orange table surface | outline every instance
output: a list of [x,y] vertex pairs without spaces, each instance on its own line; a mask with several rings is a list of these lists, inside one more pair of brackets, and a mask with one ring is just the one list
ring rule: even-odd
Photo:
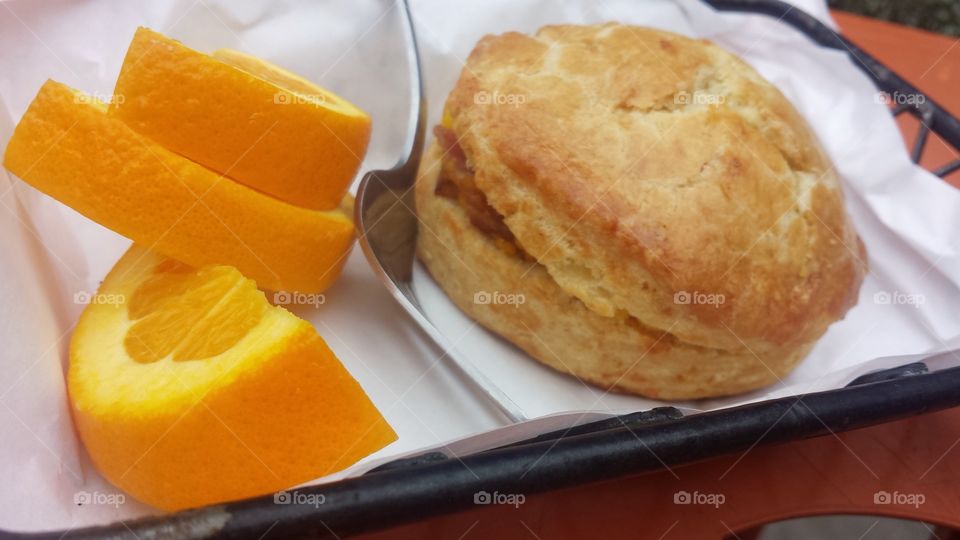
[[[526,497],[522,506],[485,506],[365,536],[366,540],[403,538],[444,539],[658,539],[719,538],[746,531],[758,525],[790,517],[840,513],[900,516],[960,528],[960,409],[954,409],[854,431],[769,447],[759,446],[746,453],[656,472]],[[953,112],[960,113],[960,40],[845,13],[834,13],[844,35]],[[931,135],[923,165],[937,167],[960,156],[940,139]],[[725,502],[719,506],[674,504],[674,493],[722,494]],[[923,495],[923,504],[875,504],[878,491],[901,497]],[[901,122],[910,141],[916,128],[909,119]],[[960,186],[959,174],[950,179]]]

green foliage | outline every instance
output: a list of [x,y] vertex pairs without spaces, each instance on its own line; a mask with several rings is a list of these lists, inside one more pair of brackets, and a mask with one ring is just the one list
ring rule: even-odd
[[960,36],[960,0],[828,0],[831,7],[929,30],[955,36]]

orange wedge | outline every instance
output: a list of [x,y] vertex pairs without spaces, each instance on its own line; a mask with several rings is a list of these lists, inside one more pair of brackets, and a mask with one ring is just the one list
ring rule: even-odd
[[109,111],[137,130],[177,153],[258,190],[295,205],[321,210],[335,208],[354,178],[365,153],[371,132],[371,117],[342,98],[272,64],[235,51],[221,50],[210,57],[149,29],[138,28],[128,51],[114,91],[116,97]]
[[313,293],[326,289],[338,276],[355,239],[352,219],[339,210],[314,211],[287,204],[223,177],[139,135],[120,120],[106,113],[103,105],[60,83],[49,81],[43,86],[18,125],[4,155],[4,165],[21,179],[95,221],[161,253],[194,266],[221,264],[233,266],[265,288]]
[[335,472],[396,440],[395,433],[310,324],[279,307],[270,305],[254,283],[229,266],[188,267],[135,244],[117,263],[94,298],[81,317],[71,339],[68,388],[77,429],[96,467],[109,481],[141,501],[165,510],[175,510],[269,493]]

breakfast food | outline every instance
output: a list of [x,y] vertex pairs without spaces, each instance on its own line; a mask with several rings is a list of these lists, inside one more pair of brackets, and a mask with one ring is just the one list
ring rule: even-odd
[[323,211],[336,208],[356,174],[366,150],[371,131],[371,117],[342,98],[263,60],[231,50],[219,50],[210,57],[149,29],[139,27],[130,46],[117,81],[110,113],[170,150],[248,186],[295,205]]
[[345,101],[277,67],[235,51],[217,51],[215,60],[142,28],[132,43],[114,99],[109,105],[54,81],[46,81],[18,124],[4,154],[4,166],[33,187],[136,242],[116,264],[84,310],[71,339],[67,384],[75,426],[95,466],[106,479],[145,503],[170,511],[261,495],[339,471],[396,440],[394,431],[309,322],[269,303],[258,285],[290,295],[315,295],[336,281],[355,239],[351,196],[346,190],[366,149],[371,119]]
[[841,185],[832,166],[807,124],[781,93],[741,60],[709,43],[651,29],[609,24],[593,26],[549,26],[530,36],[514,33],[485,37],[477,44],[447,101],[436,143],[423,161],[416,188],[417,212],[427,233],[418,235],[418,254],[431,274],[461,310],[549,366],[606,387],[662,399],[701,398],[739,393],[767,385],[788,374],[827,329],[855,304],[866,268],[864,248],[844,211]]
[[134,244],[113,268],[83,314],[71,338],[68,389],[76,427],[97,469],[111,482],[142,501],[162,509],[173,510],[248,497],[282,489],[340,470],[395,440],[396,435],[359,386],[309,323],[281,308],[270,305],[254,283],[229,266],[190,267]]
[[237,267],[244,275],[271,289],[312,293],[324,290],[336,280],[356,237],[352,219],[340,210],[316,211],[287,204],[228,179],[171,151],[132,130],[118,118],[106,113],[106,106],[62,84],[50,81],[43,86],[18,125],[4,155],[4,165],[21,179],[95,221],[177,260],[196,266],[223,264]]

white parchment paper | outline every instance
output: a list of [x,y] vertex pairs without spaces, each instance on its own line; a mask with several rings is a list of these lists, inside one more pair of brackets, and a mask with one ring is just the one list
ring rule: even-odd
[[[712,40],[744,57],[788,96],[814,127],[844,178],[849,210],[869,250],[871,269],[857,307],[831,329],[797,371],[773,387],[738,398],[679,404],[691,412],[843,385],[859,373],[938,355],[930,364],[936,369],[960,363],[949,350],[960,345],[960,320],[950,310],[960,302],[960,261],[957,238],[960,193],[910,163],[896,126],[867,79],[844,54],[815,47],[806,38],[769,18],[715,13],[695,0],[521,1],[456,2],[415,0],[412,7],[422,53],[432,122],[436,122],[441,106],[473,44],[484,34],[515,30],[529,32],[549,23],[618,21],[658,27]],[[180,0],[150,2],[41,0],[0,2],[0,144],[5,146],[15,124],[44,80],[50,77],[104,98],[109,96],[135,26],[146,25],[201,50],[231,47],[269,59],[347,97],[372,114],[376,128],[364,169],[390,166],[397,160],[407,122],[408,84],[400,30],[401,12],[391,0],[316,2],[305,0],[268,1]],[[83,307],[74,298],[93,291],[129,242],[30,188],[4,171],[0,176],[0,328],[0,425],[5,437],[0,449],[0,528],[20,530],[59,529],[129,519],[152,511],[111,488],[94,470],[74,434],[67,407],[63,374],[70,331]],[[327,293],[324,305],[296,307],[296,313],[311,320],[399,433],[400,440],[348,470],[321,481],[358,473],[377,463],[430,448],[462,454],[618,412],[648,409],[661,403],[602,391],[540,366],[503,341],[475,326],[453,307],[420,269],[414,285],[430,316],[460,351],[500,385],[536,421],[509,427],[467,387],[379,284],[358,249],[351,256],[342,279]],[[797,6],[827,20],[827,8],[820,0],[794,0]]]

